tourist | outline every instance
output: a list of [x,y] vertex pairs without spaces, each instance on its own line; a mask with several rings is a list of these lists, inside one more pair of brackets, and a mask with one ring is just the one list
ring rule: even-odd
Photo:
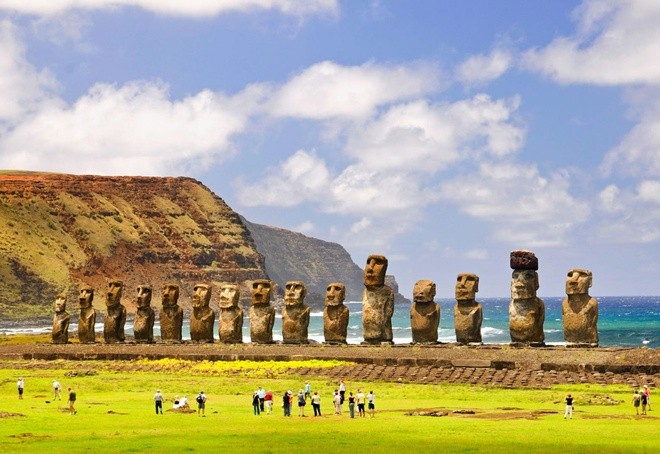
[[342,403],[342,397],[339,391],[340,390],[335,389],[333,397],[333,402],[335,409],[335,414],[337,415],[341,415]]
[[70,415],[75,415],[77,412],[74,407],[77,396],[76,397],[76,393],[70,386],[68,389],[69,396],[68,399],[69,411]]
[[646,395],[647,405],[648,410],[651,411],[650,396],[650,391],[648,385],[644,385],[644,388],[643,393]]
[[375,412],[375,396],[372,390],[370,392],[366,397],[368,401],[368,408],[370,412],[370,417],[374,418]]
[[312,396],[311,391],[311,386],[308,381],[306,382],[305,383],[304,389],[305,391],[305,398],[306,400],[311,399]]
[[317,391],[315,391],[313,396],[312,397],[312,404],[314,411],[314,416],[321,416],[321,410],[320,406],[321,398]]
[[632,401],[636,411],[636,415],[639,415],[639,408],[641,401],[641,397],[639,391],[636,389],[634,392],[633,398]]
[[343,405],[345,398],[346,386],[344,380],[340,380],[339,388],[339,392],[341,399],[340,405]]
[[178,409],[180,405],[180,401],[179,396],[175,396],[173,403],[173,409]]
[[61,400],[61,387],[60,383],[56,380],[53,380],[53,385],[52,383],[54,395],[53,400],[57,400],[57,399]]
[[302,389],[300,389],[298,395],[297,394],[299,413],[298,411],[298,416],[300,417],[304,417],[304,410],[306,403],[304,392]]
[[271,390],[267,391],[264,398],[266,411],[266,414],[270,414],[272,413],[273,401],[273,394]]
[[253,409],[253,413],[255,416],[260,415],[260,407],[261,405],[258,390],[253,393],[252,403]]
[[641,415],[646,415],[647,413],[646,411],[648,402],[646,394],[642,391],[640,392],[640,396],[642,411]]
[[189,407],[189,403],[187,397],[185,395],[180,399],[178,408],[187,410],[191,407]]
[[18,393],[18,397],[19,399],[23,399],[23,395],[25,383],[22,377],[19,377],[17,383]]
[[283,405],[284,416],[291,416],[290,412],[291,408],[291,402],[290,398],[292,393],[291,391],[285,391],[283,396],[283,400],[282,407]]
[[257,391],[260,404],[260,411],[262,411],[263,412],[265,408],[265,396],[266,392],[263,387],[259,386],[258,390]]
[[352,419],[354,418],[355,410],[355,398],[352,392],[350,392],[349,395],[348,402],[350,418]]
[[358,413],[360,417],[365,417],[365,402],[366,398],[364,393],[359,389],[357,391],[356,397],[356,401],[358,408]]
[[159,409],[161,416],[163,413],[163,406],[162,408],[163,400],[163,396],[159,388],[154,395],[153,399],[154,399],[155,405],[155,409],[157,416],[159,413]]
[[200,391],[196,398],[196,401],[198,405],[198,416],[206,417],[205,416],[205,404],[207,400],[207,398],[203,391]]
[[565,399],[566,405],[564,417],[565,420],[570,414],[570,419],[572,419],[573,413],[573,397],[569,394],[568,394]]

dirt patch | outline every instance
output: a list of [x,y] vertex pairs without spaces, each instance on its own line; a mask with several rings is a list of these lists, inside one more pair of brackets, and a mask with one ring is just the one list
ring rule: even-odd
[[51,438],[51,436],[49,435],[40,434],[26,433],[22,433],[20,434],[16,434],[10,435],[7,437],[12,438],[24,439],[33,438]]
[[25,417],[25,414],[6,412],[0,412],[0,419],[6,418]]
[[120,415],[128,415],[128,413],[122,412],[118,412],[113,410],[109,410],[108,409],[107,414]]

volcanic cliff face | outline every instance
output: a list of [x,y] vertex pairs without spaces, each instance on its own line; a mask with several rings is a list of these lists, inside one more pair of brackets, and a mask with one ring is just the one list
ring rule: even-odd
[[199,182],[189,178],[107,177],[19,172],[0,172],[0,315],[4,318],[37,316],[50,314],[55,295],[61,291],[68,295],[70,313],[77,311],[77,290],[83,282],[96,290],[95,307],[103,309],[108,279],[118,279],[124,282],[123,304],[132,312],[138,284],[151,284],[154,289],[154,306],[160,307],[160,289],[165,282],[181,285],[180,304],[188,308],[193,285],[199,282],[211,283],[234,282],[244,284],[242,294],[249,300],[247,281],[267,277],[263,259],[238,215],[219,198]]

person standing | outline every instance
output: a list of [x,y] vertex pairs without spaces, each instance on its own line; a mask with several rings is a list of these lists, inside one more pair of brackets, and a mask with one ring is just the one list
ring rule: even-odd
[[205,416],[205,406],[207,399],[207,398],[203,391],[200,391],[196,398],[196,401],[198,405],[198,416],[206,417]]
[[68,398],[68,402],[70,415],[75,415],[77,412],[74,407],[77,398],[76,393],[70,386],[68,389],[68,394],[69,394]]
[[355,398],[352,392],[349,393],[348,403],[350,418],[353,419],[355,414]]
[[334,392],[333,398],[333,402],[335,409],[335,414],[337,415],[341,415],[341,411],[342,407],[341,402],[341,396],[340,392],[336,389]]
[[18,398],[22,400],[23,399],[23,395],[25,383],[22,377],[19,377],[17,382],[18,394]]
[[636,411],[636,415],[639,415],[639,408],[641,401],[641,397],[638,390],[636,389],[634,392],[633,399],[632,397],[632,402],[634,406]]
[[273,394],[271,390],[267,391],[264,398],[265,402],[266,414],[270,414],[272,413],[273,401]]
[[305,391],[305,398],[306,400],[311,399],[312,395],[311,390],[311,386],[308,381],[306,382],[305,383],[304,389]]
[[317,391],[315,391],[313,396],[312,397],[312,404],[314,411],[314,416],[321,416],[321,408],[320,406],[321,398]]
[[304,410],[306,403],[306,401],[304,393],[302,389],[300,389],[298,395],[297,394],[299,412],[298,416],[300,417],[304,417]]
[[339,392],[341,400],[340,405],[343,405],[345,398],[346,386],[344,380],[340,380],[339,388]]
[[260,404],[260,411],[264,412],[265,408],[265,398],[266,392],[263,387],[259,386],[258,390],[257,391]]
[[290,397],[291,391],[285,391],[283,397],[283,403],[282,403],[284,415],[286,417],[292,415],[290,414],[291,404]]
[[642,411],[641,415],[645,415],[647,414],[646,409],[647,411],[647,402],[648,404],[647,395],[642,391],[640,392],[640,396]]
[[650,391],[648,385],[644,385],[644,388],[643,393],[646,395],[647,405],[648,410],[651,411],[650,396]]
[[569,394],[568,394],[565,399],[566,405],[564,417],[565,420],[570,414],[570,419],[572,419],[573,413],[573,397]]
[[372,390],[370,392],[366,397],[368,401],[368,409],[372,418],[375,416],[375,396]]
[[359,389],[358,388],[356,396],[356,400],[358,408],[358,411],[359,417],[365,417],[365,402],[366,398],[364,393]]
[[260,415],[260,400],[258,391],[254,391],[252,401],[253,410],[253,414],[256,416]]
[[155,409],[157,416],[159,413],[159,409],[162,416],[163,412],[163,396],[161,393],[160,389],[158,389],[155,394],[153,399],[154,399],[155,405]]
[[53,389],[53,391],[54,395],[53,400],[61,400],[61,387],[60,383],[56,380],[53,380],[53,385],[52,383]]

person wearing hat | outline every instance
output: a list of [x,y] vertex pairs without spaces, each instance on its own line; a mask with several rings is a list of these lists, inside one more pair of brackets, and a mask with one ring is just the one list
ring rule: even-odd
[[155,394],[154,396],[155,408],[156,414],[159,414],[159,409],[161,416],[163,413],[162,405],[163,403],[163,396],[161,393],[160,389],[158,389]]

